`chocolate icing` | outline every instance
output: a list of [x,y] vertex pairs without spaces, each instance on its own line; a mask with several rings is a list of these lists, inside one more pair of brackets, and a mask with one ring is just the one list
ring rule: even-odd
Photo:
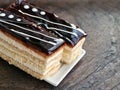
[[35,6],[25,1],[24,1],[20,4],[16,3],[10,6],[12,7],[8,8],[10,9],[10,11],[17,13],[23,16],[30,21],[31,21],[38,25],[39,26],[43,27],[44,28],[49,31],[52,31],[53,32],[61,38],[63,39],[69,44],[73,46],[76,45],[81,38],[86,36],[86,33],[76,26],[75,25],[68,22],[57,17],[56,15],[43,10],[38,7]]
[[46,54],[50,54],[61,46],[64,42],[63,40],[59,38],[55,35],[49,32],[42,29],[42,28],[40,29],[36,27],[33,26],[32,23],[30,23],[21,17],[14,14],[10,12],[6,11],[2,9],[0,9],[0,30],[4,30],[2,31],[7,32],[12,35],[16,37],[24,42],[28,45],[32,46],[33,48],[37,48],[36,49],[46,53]]

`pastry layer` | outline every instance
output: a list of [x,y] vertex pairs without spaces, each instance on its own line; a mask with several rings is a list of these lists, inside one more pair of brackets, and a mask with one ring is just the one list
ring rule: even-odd
[[42,80],[43,79],[52,75],[57,72],[61,65],[60,64],[52,69],[50,72],[45,75],[41,75],[41,74],[32,70],[20,63],[16,61],[12,58],[6,55],[1,52],[0,51],[0,56],[5,60],[11,64],[12,64],[17,67],[26,72],[34,77]]
[[[45,66],[40,63],[33,62],[35,61],[31,58],[24,57],[26,56],[18,53],[19,52],[17,49],[17,52],[12,51],[15,49],[14,48],[13,46],[11,47],[11,44],[7,49],[6,46],[7,43],[1,43],[0,41],[0,48],[1,50],[0,51],[12,58],[13,56],[15,61],[16,59],[17,62],[21,63],[26,66],[30,68],[31,70],[35,70],[35,71],[40,73],[40,74],[44,75],[50,71],[54,66],[55,68],[55,65],[61,64],[59,63],[61,62],[57,61],[52,64],[51,65],[51,66],[43,68]],[[10,50],[10,48],[12,48],[13,50]]]
[[[47,62],[47,63],[42,61],[39,59],[34,57],[28,53],[22,50],[21,50],[18,48],[12,45],[11,45],[7,42],[0,38],[0,42],[1,40],[0,45],[1,45],[8,48],[10,51],[18,54],[21,56],[22,56],[29,60],[30,63],[34,63],[38,66],[35,67],[40,67],[42,69],[46,69],[50,67],[54,64],[60,61],[60,60],[62,56],[57,57],[53,60],[49,62]],[[22,53],[21,54],[21,52],[22,52]],[[49,63],[49,64],[48,65],[48,63]]]
[[77,45],[73,47],[66,45],[64,48],[62,60],[63,63],[65,63],[69,64],[73,62],[81,53],[83,44],[85,40],[85,38],[82,38],[77,44]]

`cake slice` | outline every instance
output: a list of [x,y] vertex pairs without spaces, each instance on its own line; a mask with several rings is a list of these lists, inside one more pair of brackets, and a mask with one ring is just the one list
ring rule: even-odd
[[59,17],[55,14],[50,13],[41,9],[38,7],[34,6],[34,5],[29,3],[25,1],[22,1],[20,4],[17,2],[11,5],[10,6],[8,9],[9,10],[12,12],[16,13],[24,17],[31,22],[35,23],[36,25],[41,27],[56,34],[56,35],[65,40],[65,45],[63,53],[63,56],[61,61],[65,63],[71,63],[76,59],[79,54],[80,56],[80,54],[82,50],[82,46],[85,40],[86,34],[83,30],[73,24],[70,23],[62,19],[58,18]]
[[52,33],[49,32],[39,27],[39,28],[36,27],[31,23],[19,16],[8,11],[1,9],[0,10],[0,57],[1,57],[5,60],[28,73],[35,77],[39,79],[43,79],[52,75],[56,72],[57,72],[61,65],[60,61],[62,58],[63,53],[64,41]]

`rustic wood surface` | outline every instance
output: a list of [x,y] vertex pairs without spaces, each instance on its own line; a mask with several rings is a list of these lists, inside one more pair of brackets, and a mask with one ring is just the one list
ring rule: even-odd
[[[87,53],[84,57],[75,67],[69,74],[62,82],[58,87],[55,87],[49,84],[44,81],[41,81],[34,78],[15,67],[10,65],[6,62],[1,59],[0,60],[0,90],[52,90],[104,90],[120,90],[120,0],[30,0],[38,5],[42,8],[51,12],[55,12],[56,13],[62,18],[63,18],[80,26],[87,32],[88,36],[85,44],[84,47],[87,52]],[[15,0],[0,0],[0,3],[1,7],[7,7],[10,3],[14,1]]]

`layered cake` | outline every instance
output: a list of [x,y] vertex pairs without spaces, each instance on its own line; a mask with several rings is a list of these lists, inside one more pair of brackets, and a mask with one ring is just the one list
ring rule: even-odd
[[45,29],[45,30],[49,32],[49,31],[55,34],[59,37],[63,39],[65,42],[64,50],[63,51],[63,55],[61,61],[65,63],[72,63],[80,54],[82,50],[82,46],[85,40],[86,34],[84,31],[77,26],[73,24],[69,23],[69,22],[59,18],[56,14],[53,14],[43,10],[38,7],[37,7],[32,4],[25,1],[23,1],[20,3],[17,2],[11,5],[10,6],[8,9],[10,11],[24,17],[26,19],[33,23],[39,27],[41,27]]
[[0,57],[1,57],[5,60],[11,64],[12,64],[35,77],[39,79],[43,79],[55,73],[59,69],[61,65],[60,60],[62,59],[64,46],[64,40],[60,38],[53,33],[46,31],[44,28],[40,27],[35,27],[35,25],[34,24],[29,22],[20,16],[17,15],[5,10],[1,9],[0,10]]

